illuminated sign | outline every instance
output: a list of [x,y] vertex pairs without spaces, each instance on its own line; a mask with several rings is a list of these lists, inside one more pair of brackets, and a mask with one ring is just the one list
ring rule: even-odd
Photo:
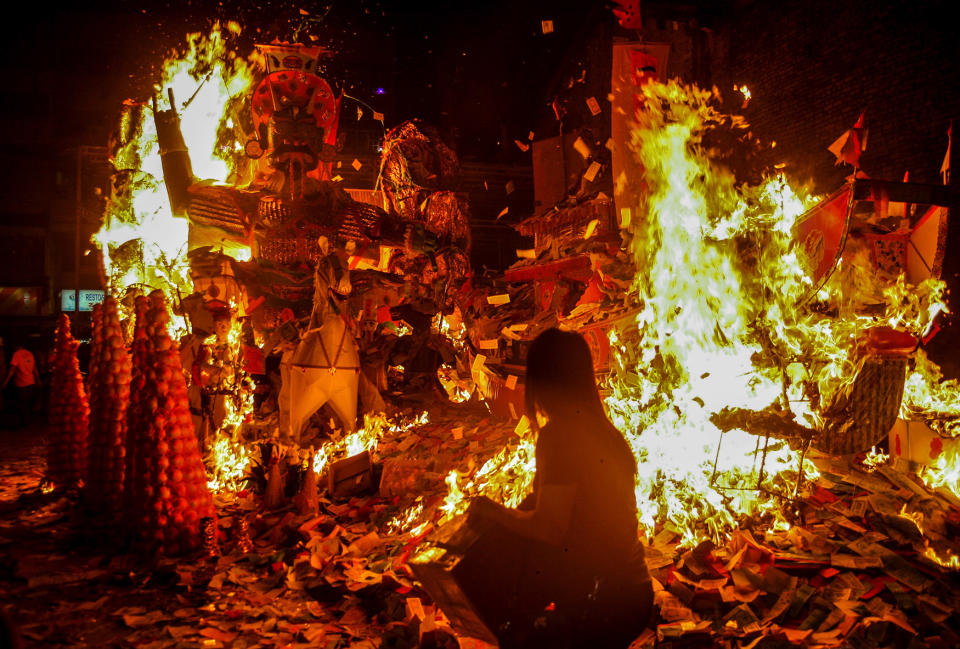
[[[87,312],[92,311],[93,306],[104,301],[105,293],[103,290],[79,290],[79,296],[80,312]],[[76,311],[76,292],[73,290],[62,290],[60,293],[60,299],[61,311]]]

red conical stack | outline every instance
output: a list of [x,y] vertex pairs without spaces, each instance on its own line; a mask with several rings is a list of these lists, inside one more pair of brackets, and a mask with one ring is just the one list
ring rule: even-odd
[[86,477],[89,409],[77,358],[78,343],[72,337],[69,318],[65,314],[61,314],[56,334],[54,366],[51,381],[50,419],[51,427],[48,449],[47,476],[57,489],[67,488],[82,482]]
[[131,380],[130,387],[131,399],[127,413],[126,467],[125,478],[125,510],[131,522],[140,520],[143,508],[144,486],[138,451],[141,445],[141,439],[149,423],[144,406],[145,400],[138,397],[144,393],[150,350],[150,345],[147,333],[147,315],[149,307],[148,299],[142,295],[135,299],[135,324],[131,349]]
[[106,299],[94,318],[94,348],[91,359],[91,375],[89,473],[87,496],[88,504],[96,511],[114,514],[120,513],[123,505],[127,423],[131,376],[131,362],[122,334],[117,301],[111,297]]
[[91,317],[92,329],[88,370],[86,378],[86,389],[91,414],[98,410],[98,401],[103,393],[100,389],[100,363],[98,362],[103,346],[103,304],[95,304],[92,309]]
[[215,518],[215,512],[206,481],[206,474],[190,415],[184,378],[178,352],[167,331],[169,317],[163,301],[152,295],[153,305],[148,315],[148,336],[152,347],[144,391],[149,423],[141,439],[138,463],[143,467],[144,507],[140,522],[147,539],[167,554],[178,554],[198,549],[202,546],[200,520],[207,517]]

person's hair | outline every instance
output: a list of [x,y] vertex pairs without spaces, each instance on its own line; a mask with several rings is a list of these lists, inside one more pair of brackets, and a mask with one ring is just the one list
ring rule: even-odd
[[532,343],[527,356],[525,391],[525,402],[527,415],[534,430],[539,432],[538,411],[551,422],[570,423],[569,429],[586,441],[597,440],[614,451],[636,474],[636,461],[623,435],[607,418],[596,382],[591,352],[585,340],[579,334],[552,328],[541,333]]

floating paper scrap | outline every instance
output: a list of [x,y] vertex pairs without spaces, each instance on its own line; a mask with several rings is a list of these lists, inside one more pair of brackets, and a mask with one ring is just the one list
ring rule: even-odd
[[426,614],[419,598],[406,598],[406,618],[411,619],[415,618],[422,621],[426,618]]
[[463,435],[463,427],[459,426],[452,429],[451,432],[454,440],[458,440],[462,439]]
[[522,340],[521,336],[520,336],[515,333],[510,329],[506,327],[503,327],[500,332],[502,336],[508,339],[517,341]]
[[518,415],[514,406],[513,402],[508,402],[508,408],[510,412],[512,420],[513,419],[518,419]]
[[515,434],[522,437],[526,433],[530,430],[530,423],[528,418],[525,414],[519,418],[519,420],[514,429]]
[[592,219],[588,224],[585,230],[583,237],[584,239],[588,239],[592,237],[595,232],[596,228],[598,224],[598,219]]
[[377,121],[383,122],[384,120],[384,116],[382,113],[378,112],[374,112],[373,114],[373,118]]
[[612,152],[615,150],[615,143],[613,139],[614,138],[608,138],[608,139],[605,144],[605,148],[606,148]]
[[521,324],[516,324],[510,325],[509,329],[513,331],[524,331],[530,326],[526,323],[519,323]]
[[552,33],[554,29],[552,20],[542,20],[541,23],[542,33],[547,34]]
[[592,115],[594,116],[598,115],[601,111],[598,101],[594,97],[590,96],[586,101],[588,107]]
[[582,140],[579,136],[575,141],[573,145],[575,150],[586,160],[590,155],[590,149],[588,145]]
[[523,142],[518,139],[515,139],[515,143],[520,150],[524,152],[528,151],[530,147],[529,146],[529,145]]
[[503,294],[491,295],[487,297],[488,304],[497,306],[506,304],[510,303],[510,296],[507,292],[507,294]]
[[334,182],[341,182],[343,179],[339,174],[330,179]]
[[472,367],[472,372],[475,373],[479,372],[485,364],[486,360],[486,356],[482,354],[477,354],[473,362]]
[[523,259],[536,259],[536,253],[535,249],[517,249],[516,252],[517,257]]
[[514,181],[511,180],[506,183],[505,187],[505,191],[507,195],[511,194],[515,189],[515,185]]
[[498,214],[495,220],[499,220],[502,217],[507,214],[509,210],[509,206],[505,207],[504,207],[502,211]]
[[534,137],[534,130],[533,132],[532,130],[528,132],[528,140],[533,141]]
[[631,221],[631,209],[628,207],[622,207],[620,210],[620,228],[623,229],[629,228]]
[[498,340],[494,339],[488,339],[486,340],[480,340],[477,346],[481,349],[492,350],[498,349],[499,345]]
[[590,164],[588,168],[584,174],[584,178],[589,182],[593,182],[597,175],[601,169],[601,165],[595,161]]
[[359,160],[355,158],[352,163],[352,167],[357,171],[359,171],[362,166],[362,164]]
[[359,107],[357,107],[357,119],[358,121],[362,118],[363,114],[363,110]]
[[508,376],[505,382],[505,387],[510,390],[514,390],[516,388],[518,377],[514,375],[508,375]]

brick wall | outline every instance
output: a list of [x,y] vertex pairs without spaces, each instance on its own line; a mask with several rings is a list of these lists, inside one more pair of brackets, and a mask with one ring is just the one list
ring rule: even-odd
[[837,187],[850,170],[833,166],[833,156],[825,149],[865,111],[869,134],[868,147],[860,162],[870,176],[898,179],[908,170],[912,181],[939,182],[938,173],[946,147],[946,131],[951,118],[960,117],[960,39],[946,2],[921,2],[861,0],[787,0],[772,2],[745,2],[719,27],[717,36],[727,41],[726,61],[713,66],[715,84],[728,91],[734,83],[749,85],[754,97],[744,114],[764,141],[776,140],[778,152],[796,175],[813,180],[822,192]]
[[[754,97],[744,113],[758,138],[777,141],[776,151],[794,177],[811,181],[821,193],[837,188],[851,171],[849,166],[837,167],[827,147],[865,111],[869,142],[860,166],[872,177],[899,180],[907,170],[913,182],[940,183],[939,171],[947,145],[946,132],[951,119],[956,123],[955,139],[960,140],[960,33],[949,3],[938,0],[916,2],[855,0],[746,0],[716,29],[714,53],[719,55],[712,68],[716,85],[729,92],[734,83],[749,86]],[[949,377],[960,378],[960,316],[960,210],[952,210],[943,276],[948,283],[952,316],[943,320],[945,327],[927,349]],[[958,188],[960,162],[954,152],[952,188]]]

